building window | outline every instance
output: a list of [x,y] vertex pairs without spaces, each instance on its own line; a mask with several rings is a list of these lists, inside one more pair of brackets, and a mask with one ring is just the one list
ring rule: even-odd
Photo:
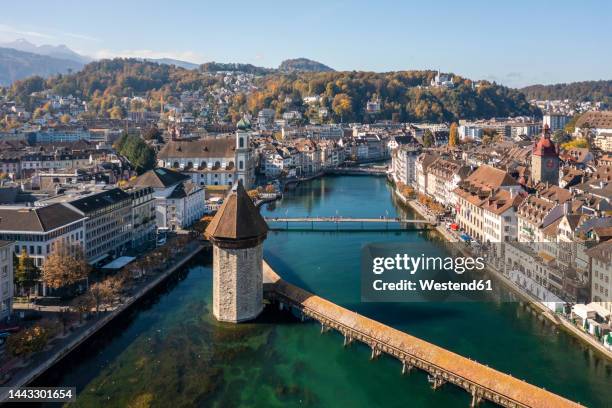
[[241,171],[244,167],[244,164],[242,160],[240,161],[239,162],[239,168]]

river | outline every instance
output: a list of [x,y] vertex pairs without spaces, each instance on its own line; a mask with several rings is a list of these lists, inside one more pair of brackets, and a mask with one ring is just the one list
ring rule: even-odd
[[[370,350],[357,343],[343,349],[340,334],[329,332],[321,335],[318,324],[300,322],[284,312],[267,310],[253,323],[234,325],[216,323],[211,313],[211,274],[210,255],[202,254],[168,282],[41,378],[38,384],[76,386],[79,394],[76,406],[91,407],[189,407],[289,407],[469,407],[470,396],[449,384],[435,391],[431,390],[423,373],[417,372],[402,376],[400,363],[385,356],[369,361]],[[265,257],[274,269],[289,281],[360,313],[594,408],[612,407],[612,366],[594,353],[517,303],[502,302],[404,303],[360,303],[360,247],[368,242],[399,241],[425,242],[439,238],[434,231],[414,230],[401,232],[318,232],[294,231],[270,232],[265,244]],[[343,176],[325,178],[303,183],[278,202],[265,207],[262,212],[269,216],[291,216],[415,217],[410,211],[400,208],[384,178]]]

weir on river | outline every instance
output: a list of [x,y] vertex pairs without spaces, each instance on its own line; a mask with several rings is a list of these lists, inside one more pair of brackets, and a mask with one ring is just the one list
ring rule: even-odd
[[475,407],[480,402],[485,399],[503,407],[548,408],[582,407],[583,406],[548,391],[469,359],[349,310],[300,288],[285,281],[263,261],[264,296],[281,309],[287,308],[295,311],[303,318],[311,318],[321,323],[321,334],[330,329],[335,329],[343,335],[345,346],[356,340],[368,345],[372,351],[372,360],[383,353],[398,359],[402,364],[402,374],[416,367],[428,373],[434,390],[447,382],[462,388],[471,394],[471,407]]

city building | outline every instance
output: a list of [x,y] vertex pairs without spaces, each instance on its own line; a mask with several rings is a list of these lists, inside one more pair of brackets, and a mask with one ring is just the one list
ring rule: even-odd
[[408,145],[403,145],[394,150],[392,154],[392,161],[391,165],[393,178],[396,183],[399,182],[409,186],[416,186],[416,162],[420,152],[420,148]]
[[9,241],[0,241],[0,323],[4,321],[12,314],[13,296],[14,295],[13,284],[14,273],[13,266],[13,242]]
[[427,170],[427,183],[425,187],[427,194],[435,200],[446,207],[450,206],[454,208],[456,195],[453,192],[460,182],[469,175],[471,168],[457,161],[440,158],[430,165]]
[[109,257],[115,257],[120,255],[130,246],[132,238],[132,198],[128,193],[118,188],[100,191],[66,203],[86,218],[85,229],[84,252],[89,263],[94,264]]
[[200,219],[206,213],[205,191],[202,187],[192,182],[188,176],[168,169],[160,168],[150,170],[133,181],[132,185],[136,187],[149,187],[153,189],[153,196],[155,199],[155,214],[156,226],[163,229],[176,230],[187,228],[194,222]]
[[481,242],[502,242],[517,239],[517,223],[516,210],[524,198],[521,186],[507,172],[484,164],[462,181],[454,191],[456,206],[456,222],[472,238]]
[[586,251],[591,259],[591,268],[592,284],[591,291],[593,301],[599,303],[607,312],[609,321],[612,311],[612,239],[607,240],[599,243]]
[[542,124],[543,127],[548,127],[552,133],[558,130],[563,130],[566,124],[571,120],[571,116],[566,115],[561,113],[549,113],[543,115],[543,119]]
[[85,216],[74,209],[63,203],[56,203],[39,208],[11,206],[0,207],[0,240],[7,241],[14,241],[14,253],[19,254],[23,251],[32,258],[36,267],[42,267],[47,256],[51,253],[54,243],[59,240],[66,244],[84,245]]
[[156,201],[154,195],[154,191],[152,187],[134,187],[125,191],[130,195],[132,203],[132,231],[131,248],[141,248],[150,245],[154,242],[156,235],[156,216],[155,209]]

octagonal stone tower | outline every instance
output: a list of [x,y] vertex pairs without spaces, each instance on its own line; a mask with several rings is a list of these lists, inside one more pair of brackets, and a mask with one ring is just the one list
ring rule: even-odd
[[213,245],[213,314],[217,320],[236,323],[256,318],[263,309],[263,243],[267,235],[268,227],[265,221],[239,181],[234,187],[205,231],[205,235]]

